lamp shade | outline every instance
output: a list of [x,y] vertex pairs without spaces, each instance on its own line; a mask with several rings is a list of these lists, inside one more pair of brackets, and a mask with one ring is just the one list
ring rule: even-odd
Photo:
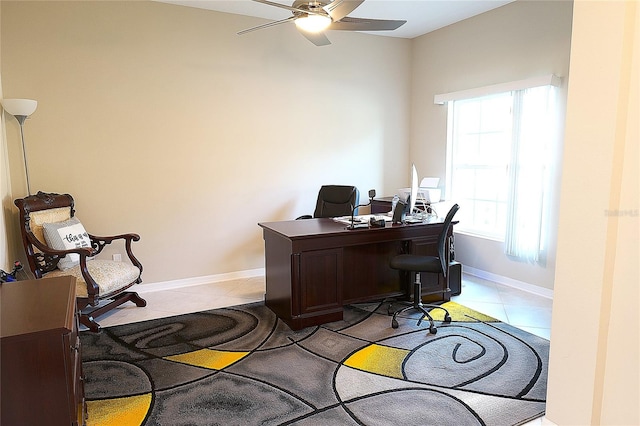
[[36,110],[37,104],[37,100],[25,99],[3,99],[1,102],[3,107],[5,111],[14,116],[30,116]]

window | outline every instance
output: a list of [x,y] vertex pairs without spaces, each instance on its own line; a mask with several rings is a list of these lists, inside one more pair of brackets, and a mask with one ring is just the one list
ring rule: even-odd
[[457,217],[460,222],[456,230],[503,241],[506,255],[537,262],[545,248],[544,232],[550,187],[549,176],[552,155],[550,149],[555,142],[554,91],[551,84],[522,89],[496,92],[486,95],[469,97],[459,96],[449,101],[446,197],[462,205]]
[[455,200],[464,207],[458,214],[460,222],[458,229],[497,239],[503,239],[506,220],[506,207],[507,189],[504,183],[507,177],[510,153],[511,115],[511,97],[508,93],[466,100],[450,102],[449,116],[452,124],[449,145],[451,153],[447,176],[448,199]]

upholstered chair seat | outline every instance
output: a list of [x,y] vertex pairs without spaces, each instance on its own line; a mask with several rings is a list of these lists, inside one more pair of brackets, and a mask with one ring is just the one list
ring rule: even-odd
[[[122,289],[127,287],[140,276],[141,271],[136,267],[128,263],[109,260],[96,260],[87,261],[87,267],[89,274],[98,284],[98,296],[103,297],[107,295],[115,293]],[[70,275],[76,278],[76,297],[88,297],[87,286],[79,265],[63,271],[56,269],[43,276],[52,277]]]

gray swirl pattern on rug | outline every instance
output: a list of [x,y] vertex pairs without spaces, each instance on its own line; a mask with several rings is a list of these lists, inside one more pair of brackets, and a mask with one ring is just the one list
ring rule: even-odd
[[[108,328],[99,334],[81,333],[87,401],[113,402],[117,411],[116,398],[150,394],[151,402],[141,425],[328,425],[382,425],[395,424],[418,425],[511,425],[520,424],[544,414],[549,342],[503,323],[455,319],[449,324],[441,324],[436,335],[429,335],[425,327],[417,327],[411,318],[402,318],[399,329],[392,329],[385,308],[377,304],[364,304],[345,307],[345,320],[292,332],[262,302]],[[195,353],[204,349],[246,355],[218,369],[165,358],[183,354]],[[378,369],[387,364],[396,374]],[[372,357],[362,356],[367,350],[372,350]],[[387,354],[399,357],[393,363]]]

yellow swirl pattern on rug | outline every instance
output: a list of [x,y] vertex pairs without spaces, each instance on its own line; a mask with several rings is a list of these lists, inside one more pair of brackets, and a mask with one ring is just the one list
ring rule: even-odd
[[227,367],[243,358],[249,354],[249,352],[243,352],[225,351],[206,349],[202,349],[196,351],[182,354],[164,357],[164,359],[181,363],[211,369],[220,370]]
[[[453,322],[500,322],[496,319],[473,310],[454,302],[444,302],[441,306],[448,310],[449,313]],[[429,313],[435,321],[444,321],[444,311],[440,309],[434,309]]]
[[361,370],[390,377],[399,378],[403,378],[402,367],[402,362],[409,353],[408,350],[401,349],[375,344],[371,344],[361,349],[350,356],[344,363],[344,365]]
[[150,407],[152,399],[152,394],[148,393],[143,395],[92,401],[87,401],[87,426],[112,426],[135,425],[141,425]]

